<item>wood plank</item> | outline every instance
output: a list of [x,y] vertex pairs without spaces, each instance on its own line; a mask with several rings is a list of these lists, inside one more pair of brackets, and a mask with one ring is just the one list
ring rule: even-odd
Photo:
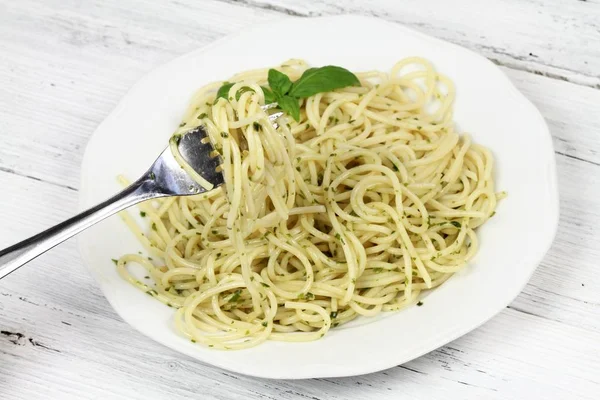
[[126,6],[116,2],[92,1],[88,2],[51,0],[12,2],[0,8],[0,135],[10,143],[0,145],[0,168],[71,187],[78,187],[78,170],[87,138],[133,84],[148,71],[177,56],[206,45],[218,38],[246,27],[249,21],[260,22],[276,17],[276,13],[266,14],[261,10],[249,10],[243,6],[223,4],[217,1],[198,2],[190,1],[177,5],[158,2],[129,1]]
[[392,1],[380,0],[369,1],[353,0],[341,2],[334,0],[306,0],[301,2],[293,0],[222,0],[228,3],[246,5],[298,16],[318,16],[344,14],[348,13],[378,17],[393,22],[398,22],[423,32],[474,50],[502,65],[600,89],[600,53],[591,49],[600,49],[600,2],[584,0],[571,1],[555,0],[498,0],[482,1],[464,0],[454,1],[432,0],[425,1],[417,0]]

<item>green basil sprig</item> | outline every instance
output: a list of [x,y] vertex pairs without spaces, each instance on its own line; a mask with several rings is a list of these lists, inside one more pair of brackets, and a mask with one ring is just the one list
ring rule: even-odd
[[[274,69],[268,70],[268,79],[269,87],[262,87],[264,94],[266,104],[277,103],[279,108],[286,112],[298,122],[300,119],[300,111],[299,100],[303,98],[307,98],[322,92],[329,92],[333,90],[349,86],[360,86],[360,82],[354,74],[346,69],[338,66],[323,66],[325,67],[307,69],[297,81],[292,82],[287,75]],[[217,91],[217,99],[221,97],[227,99],[229,91],[233,84],[227,82]]]

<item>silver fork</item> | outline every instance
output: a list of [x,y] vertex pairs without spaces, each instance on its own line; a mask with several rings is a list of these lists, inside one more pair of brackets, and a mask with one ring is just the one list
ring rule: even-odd
[[[110,216],[142,201],[162,197],[196,195],[207,191],[190,177],[180,166],[175,159],[168,145],[145,174],[121,192],[94,207],[36,235],[0,251],[0,279],[4,277],[18,268],[69,238]],[[214,156],[214,149],[209,140],[201,140],[207,137],[205,129],[201,126],[191,130],[182,136],[178,144],[179,151],[184,159],[197,173],[216,187],[224,183],[223,174],[216,169],[221,163],[220,156]],[[282,112],[269,115],[270,122],[277,128],[276,119],[280,117]],[[271,109],[271,105],[262,107],[264,110]]]

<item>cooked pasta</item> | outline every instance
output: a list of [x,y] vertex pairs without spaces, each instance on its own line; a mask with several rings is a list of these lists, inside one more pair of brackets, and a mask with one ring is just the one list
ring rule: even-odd
[[[249,348],[267,340],[306,341],[318,339],[334,328],[360,316],[368,317],[420,303],[421,292],[437,287],[466,265],[479,248],[475,229],[494,215],[497,201],[502,195],[494,190],[493,159],[491,152],[455,130],[451,112],[456,91],[451,80],[437,73],[427,60],[410,57],[395,64],[389,74],[377,71],[356,74],[361,84],[311,96],[301,101],[299,122],[284,116],[274,126],[267,117],[274,111],[265,107],[266,69],[243,72],[229,79],[234,83],[223,98],[214,99],[223,82],[211,83],[196,92],[176,134],[181,134],[202,123],[223,160],[224,185],[201,195],[156,200],[139,205],[148,229],[139,226],[129,214],[121,214],[150,255],[130,254],[118,259],[118,273],[142,290],[175,309],[176,328],[191,340],[220,350]],[[303,60],[291,60],[276,68],[296,81],[308,67]],[[134,275],[132,264],[147,269],[146,279]]]

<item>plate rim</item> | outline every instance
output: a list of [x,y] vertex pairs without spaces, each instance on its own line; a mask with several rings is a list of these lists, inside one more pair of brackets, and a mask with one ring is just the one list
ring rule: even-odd
[[[516,88],[514,84],[498,66],[480,54],[459,45],[423,33],[401,24],[374,17],[353,15],[338,15],[309,18],[287,17],[276,22],[293,20],[316,21],[336,23],[344,20],[369,21],[389,25],[405,34],[414,36],[422,40],[450,48],[454,52],[461,52],[478,59],[489,65],[512,95],[520,98],[528,109],[527,113],[536,119],[536,123],[543,132],[545,150],[550,152],[548,171],[548,181],[553,197],[546,200],[551,213],[548,217],[548,229],[543,234],[543,245],[538,245],[536,254],[532,257],[535,261],[521,284],[512,286],[500,302],[505,305],[483,316],[476,315],[472,322],[455,328],[440,336],[433,335],[426,345],[420,345],[421,349],[409,357],[392,362],[388,359],[374,361],[367,366],[344,365],[329,373],[317,373],[305,370],[297,371],[281,371],[276,368],[268,371],[246,367],[234,368],[229,364],[217,360],[205,361],[193,355],[187,354],[151,332],[144,331],[129,320],[115,304],[105,289],[106,283],[102,281],[86,255],[86,244],[80,235],[77,241],[77,248],[86,267],[99,287],[103,295],[120,318],[130,326],[145,336],[179,353],[187,356],[206,365],[211,365],[226,370],[254,377],[274,379],[297,379],[352,376],[379,371],[408,362],[447,344],[476,329],[497,315],[520,294],[552,245],[558,229],[559,213],[559,195],[557,181],[556,157],[551,133],[545,120],[540,112],[530,100]],[[115,107],[96,128],[89,138],[83,155],[80,173],[80,188],[78,198],[78,211],[85,210],[85,195],[88,185],[86,178],[89,168],[90,153],[99,134],[105,124],[118,116],[126,106],[128,97],[140,87],[144,86],[156,73],[213,48],[241,37],[245,32],[258,30],[274,21],[268,21],[229,35],[177,57],[152,69],[145,74],[124,94]]]

